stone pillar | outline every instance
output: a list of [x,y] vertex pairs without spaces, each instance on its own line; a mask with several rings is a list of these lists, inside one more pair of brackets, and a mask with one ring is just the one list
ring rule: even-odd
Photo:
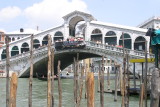
[[64,26],[64,40],[66,40],[69,36],[69,25],[65,23]]
[[133,33],[131,36],[131,43],[132,41],[131,46],[131,50],[134,50],[134,45],[135,39],[134,37],[133,39],[134,35]]
[[85,39],[84,37],[85,41],[90,41],[90,23],[88,22],[86,22],[86,26],[85,35]]
[[160,107],[158,106],[159,104],[159,91],[160,87],[159,82],[160,82],[160,78],[159,74],[160,70],[157,69],[159,68],[155,68],[152,73],[151,84],[151,100],[150,107]]

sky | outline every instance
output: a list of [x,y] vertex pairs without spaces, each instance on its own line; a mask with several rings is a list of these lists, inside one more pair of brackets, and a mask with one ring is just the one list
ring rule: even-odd
[[9,32],[17,31],[21,28],[28,29],[36,29],[38,25],[40,30],[44,30],[58,26],[63,24],[63,19],[62,17],[71,12],[76,10],[89,13],[99,21],[117,24],[131,26],[136,26],[153,16],[160,16],[160,0],[0,0],[0,31]]

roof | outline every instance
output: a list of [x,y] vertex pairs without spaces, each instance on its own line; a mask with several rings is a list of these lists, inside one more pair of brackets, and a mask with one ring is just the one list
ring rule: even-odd
[[160,20],[160,16],[152,16],[152,17],[143,22],[136,27],[142,27],[146,25],[154,20]]
[[121,25],[109,23],[104,22],[106,23],[98,21],[91,21],[91,23],[101,25],[112,27],[120,28],[125,29],[137,31],[144,32],[144,33],[147,32],[147,29],[134,27]]
[[78,14],[83,15],[87,17],[91,20],[96,20],[92,15],[87,13],[75,10],[75,11],[72,12],[64,16],[63,17],[64,20],[75,14]]
[[[145,62],[145,59],[132,59],[131,58],[130,63],[141,63]],[[147,62],[151,62],[149,63],[155,62],[155,58],[147,58]]]

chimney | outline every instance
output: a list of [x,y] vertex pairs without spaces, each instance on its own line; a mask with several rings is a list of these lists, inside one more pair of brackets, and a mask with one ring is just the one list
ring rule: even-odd
[[37,32],[39,30],[39,26],[37,26],[36,28]]
[[20,32],[24,32],[24,29],[22,28],[20,28]]

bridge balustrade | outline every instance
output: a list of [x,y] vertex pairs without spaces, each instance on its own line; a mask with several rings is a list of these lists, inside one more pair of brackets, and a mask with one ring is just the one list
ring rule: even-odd
[[[113,51],[117,53],[117,52],[119,53],[123,53],[123,48],[119,47],[112,46],[110,45],[102,44],[98,44],[94,42],[89,41],[85,41],[87,47],[88,46],[93,47],[97,49],[101,49]],[[30,51],[29,51],[27,52],[26,52],[13,56],[10,57],[10,61],[20,60],[19,59],[24,57],[26,58],[29,58],[30,54]],[[145,55],[145,53],[141,51],[132,50],[128,49],[125,49],[125,53],[127,53],[131,55],[133,55],[139,57],[144,57]],[[48,48],[46,44],[45,46],[42,46],[38,48],[33,50],[34,54],[34,56],[39,54],[43,52],[47,52],[48,49],[46,48]],[[148,57],[153,58],[154,58],[154,55],[152,54],[148,54]],[[1,62],[2,64],[2,62],[5,63],[5,59],[2,59]],[[52,48],[54,48],[54,44],[52,44]]]
[[[93,47],[104,49],[113,51],[121,53],[123,53],[123,48],[122,47],[118,47],[109,45],[96,43],[91,41],[86,41],[86,45],[91,46],[95,46]],[[139,51],[128,49],[125,48],[124,51],[125,49],[125,53],[136,56],[139,57],[137,56],[144,57],[145,56],[145,52]],[[148,54],[148,57],[153,58],[154,58],[154,55],[152,54]]]

